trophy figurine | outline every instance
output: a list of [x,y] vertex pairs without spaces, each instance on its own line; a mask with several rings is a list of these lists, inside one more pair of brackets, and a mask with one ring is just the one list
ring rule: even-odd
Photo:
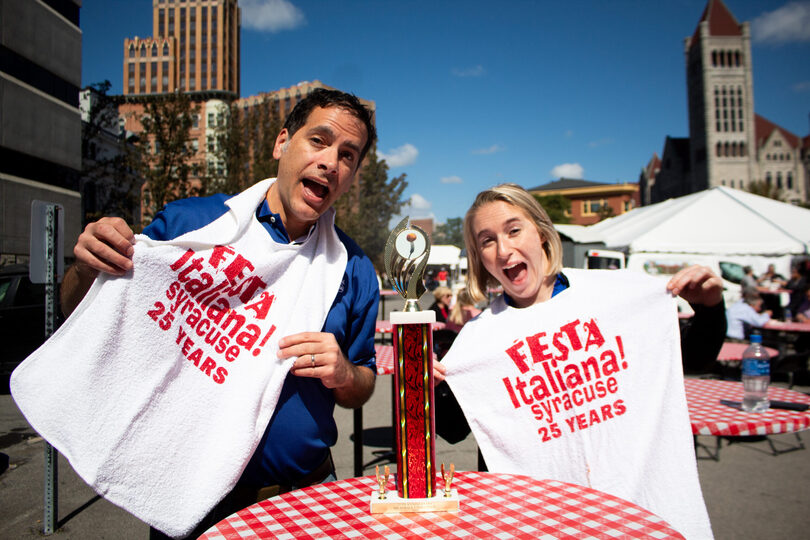
[[371,512],[376,513],[454,511],[459,509],[457,493],[453,490],[453,497],[445,493],[449,485],[437,491],[436,484],[435,431],[432,325],[435,321],[435,312],[420,310],[418,300],[426,290],[423,279],[430,251],[430,240],[424,231],[413,225],[409,226],[407,216],[392,231],[386,243],[384,257],[385,267],[394,289],[405,299],[404,310],[390,314],[393,331],[394,363],[394,400],[397,466],[396,482],[397,490],[396,497],[388,496],[384,502],[377,494],[372,494]]

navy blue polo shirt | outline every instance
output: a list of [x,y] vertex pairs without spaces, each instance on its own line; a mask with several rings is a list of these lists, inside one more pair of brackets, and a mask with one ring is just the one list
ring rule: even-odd
[[[335,402],[333,391],[327,388],[317,379],[296,376],[287,374],[275,412],[258,447],[241,478],[240,483],[255,486],[282,484],[292,484],[321,464],[326,456],[328,449],[337,442],[337,429],[333,417]],[[369,367],[376,375],[374,339],[379,296],[379,290],[373,265],[353,240],[337,228],[338,237],[347,249],[348,261],[342,283],[322,329],[333,334],[347,359],[356,365]],[[169,240],[206,225],[225,213],[229,208],[223,203],[231,197],[222,193],[207,198],[189,198],[167,204],[144,230],[144,234],[155,240]],[[290,239],[278,214],[272,214],[265,199],[255,214],[275,242],[289,243]]]

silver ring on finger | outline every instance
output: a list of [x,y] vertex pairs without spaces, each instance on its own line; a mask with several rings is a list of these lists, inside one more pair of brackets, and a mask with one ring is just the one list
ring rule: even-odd
[[311,359],[311,368],[315,369],[315,354],[312,354],[310,355]]

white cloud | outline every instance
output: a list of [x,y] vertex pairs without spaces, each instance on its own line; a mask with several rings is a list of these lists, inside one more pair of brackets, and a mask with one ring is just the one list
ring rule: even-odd
[[579,163],[566,163],[555,166],[550,172],[551,176],[561,178],[582,179],[584,175],[584,169]]
[[401,208],[400,213],[397,215],[392,217],[389,223],[389,229],[401,221],[404,216],[407,216],[412,219],[423,218],[431,218],[435,219],[435,215],[432,211],[432,203],[419,194],[414,193],[410,198]]
[[810,2],[792,2],[773,11],[764,13],[753,20],[751,24],[753,41],[763,43],[810,42]]
[[392,168],[406,166],[415,163],[419,153],[418,149],[414,145],[407,143],[386,153],[378,152],[378,157],[385,160],[389,167]]
[[478,155],[485,155],[497,153],[502,151],[506,148],[498,144],[494,144],[487,148],[482,148],[473,150],[471,154]]
[[485,75],[486,71],[484,67],[480,64],[473,67],[467,68],[452,68],[452,74],[457,77],[480,77]]
[[794,92],[800,93],[810,91],[810,81],[802,81],[795,84],[791,87]]
[[589,142],[588,145],[590,148],[594,148],[614,143],[612,138],[603,138],[601,139]]
[[241,0],[240,4],[242,15],[242,24],[244,28],[275,33],[285,30],[290,30],[302,26],[307,22],[303,12],[288,0]]
[[461,177],[457,176],[451,176],[447,177],[440,178],[440,182],[444,184],[459,184],[463,183],[463,179]]

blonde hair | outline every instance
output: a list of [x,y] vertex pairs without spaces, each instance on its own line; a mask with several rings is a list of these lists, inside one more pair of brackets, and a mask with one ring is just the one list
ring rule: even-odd
[[437,302],[442,300],[445,295],[452,295],[452,290],[447,287],[443,286],[439,286],[434,289],[433,294],[434,297]]
[[478,210],[489,203],[501,201],[522,210],[535,225],[539,233],[548,261],[547,275],[557,275],[562,269],[562,246],[560,238],[547,213],[532,194],[514,183],[505,183],[479,193],[465,216],[464,225],[464,237],[468,260],[468,272],[467,287],[470,297],[475,301],[484,300],[488,287],[500,285],[484,267],[473,227],[473,221]]
[[466,306],[474,306],[474,303],[466,288],[460,288],[457,293],[456,301],[452,308],[448,317],[448,321],[460,326],[464,324],[464,315],[463,308]]

